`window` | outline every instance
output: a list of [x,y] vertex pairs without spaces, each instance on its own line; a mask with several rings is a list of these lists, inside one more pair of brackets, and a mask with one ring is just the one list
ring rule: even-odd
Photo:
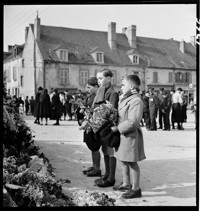
[[102,63],[103,61],[103,53],[99,52],[97,52],[96,55],[96,61]]
[[176,73],[175,82],[183,82],[183,74],[181,72],[177,72],[179,73]]
[[62,69],[61,67],[60,71],[60,75],[59,76],[60,80],[60,84],[68,84],[69,82],[69,69],[68,68]]
[[23,87],[23,75],[22,77],[21,75],[20,80],[21,87]]
[[17,67],[13,67],[13,80],[16,81],[17,81]]
[[15,95],[18,96],[18,90],[19,89],[15,88]]
[[173,73],[171,72],[169,72],[169,81],[167,82],[173,82]]
[[79,81],[80,85],[85,85],[86,84],[89,77],[89,71],[87,70],[80,70]]
[[7,72],[6,70],[7,76],[7,82],[11,82],[11,67],[8,67]]
[[137,55],[133,55],[133,62],[132,60],[133,64],[139,64],[139,56]]
[[157,83],[158,81],[158,73],[157,72],[153,72],[153,83]]
[[68,61],[68,52],[65,50],[60,50],[60,60],[63,61]]
[[185,81],[186,83],[190,83],[190,73],[186,72],[185,75]]

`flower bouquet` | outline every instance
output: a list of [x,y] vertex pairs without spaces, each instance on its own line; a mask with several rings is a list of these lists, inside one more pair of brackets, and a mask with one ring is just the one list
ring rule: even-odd
[[81,129],[86,130],[86,132],[93,130],[94,133],[97,133],[104,125],[108,123],[111,125],[116,125],[117,121],[118,114],[117,109],[115,109],[113,105],[108,101],[104,102],[104,101],[101,102],[99,106],[93,109],[86,109],[85,112],[85,119],[80,128]]

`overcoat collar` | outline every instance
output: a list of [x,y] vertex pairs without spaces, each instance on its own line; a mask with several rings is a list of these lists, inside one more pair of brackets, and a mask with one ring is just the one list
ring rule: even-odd
[[139,97],[139,95],[140,94],[137,93],[133,94],[129,96],[125,99],[124,100],[119,102],[118,109],[119,110],[120,110],[125,106],[126,106],[127,103],[134,98]]

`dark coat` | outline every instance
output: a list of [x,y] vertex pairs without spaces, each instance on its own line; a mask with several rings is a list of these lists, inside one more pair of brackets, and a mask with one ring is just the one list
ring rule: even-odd
[[52,107],[52,111],[53,115],[52,119],[59,119],[61,115],[61,113],[62,103],[61,105],[59,94],[57,93],[58,94],[54,94],[52,98],[52,105],[51,103]]
[[149,97],[143,96],[143,112],[144,112],[147,113],[145,112],[149,113]]
[[49,118],[51,114],[51,107],[50,96],[47,94],[44,98],[44,99],[40,101],[40,117],[43,118]]
[[40,106],[40,92],[37,92],[35,100],[34,111],[34,117],[39,117],[40,111],[39,112]]
[[106,91],[104,95],[104,100],[106,100],[110,102],[114,107],[115,108],[117,109],[118,108],[119,96],[118,92],[115,91],[113,87],[114,86],[110,86]]

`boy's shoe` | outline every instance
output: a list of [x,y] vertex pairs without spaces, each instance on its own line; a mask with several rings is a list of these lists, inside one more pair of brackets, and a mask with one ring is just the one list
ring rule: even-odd
[[103,175],[99,178],[94,180],[94,183],[97,184],[101,182],[102,181],[103,181],[107,180],[108,176]]
[[109,187],[114,186],[115,182],[115,180],[111,181],[107,180],[103,181],[103,179],[101,182],[97,183],[97,186],[100,187]]
[[94,170],[88,172],[85,174],[89,177],[101,176],[101,170],[94,169]]
[[87,174],[87,172],[89,172],[95,169],[94,168],[93,166],[88,168],[87,169],[82,171],[84,173],[82,174]]
[[132,190],[128,190],[126,193],[122,194],[122,198],[125,199],[139,198],[142,197],[141,189],[136,190],[130,189]]
[[116,191],[120,191],[124,192],[129,190],[133,187],[132,186],[131,184],[124,186],[123,187],[123,182],[118,185],[113,187],[113,190]]

